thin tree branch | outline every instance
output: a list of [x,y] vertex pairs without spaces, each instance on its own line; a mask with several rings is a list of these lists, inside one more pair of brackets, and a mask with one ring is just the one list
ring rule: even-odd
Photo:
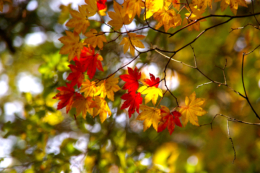
[[249,99],[248,95],[246,91],[244,79],[244,60],[245,56],[251,53],[259,47],[260,47],[260,45],[258,45],[255,49],[248,53],[243,52],[242,61],[242,69],[241,67],[242,71],[241,69],[242,81],[243,88],[244,90],[245,98],[250,106],[252,110],[255,114],[258,119],[260,120],[260,117],[259,116],[253,107]]
[[233,164],[236,158],[236,151],[234,145],[233,140],[230,134],[229,124],[229,120],[227,118],[227,126],[228,138],[230,139],[234,153]]

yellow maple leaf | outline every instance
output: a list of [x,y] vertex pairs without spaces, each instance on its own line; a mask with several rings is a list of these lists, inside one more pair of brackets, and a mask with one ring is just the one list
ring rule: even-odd
[[137,120],[144,120],[143,124],[144,126],[144,131],[146,131],[152,124],[154,128],[157,132],[158,127],[158,123],[160,122],[161,117],[161,113],[160,109],[152,107],[149,107],[145,105],[140,105],[140,109],[142,112],[138,115]]
[[75,32],[73,33],[69,31],[65,31],[66,34],[67,35],[60,38],[59,37],[59,41],[60,41],[64,44],[62,48],[61,48],[59,53],[62,54],[69,54],[68,58],[70,62],[75,56],[80,57],[81,51],[82,47],[83,49],[83,44],[79,41],[80,39],[79,35],[76,33]]
[[97,95],[101,94],[100,95],[100,97],[105,98],[106,96],[112,101],[114,101],[114,92],[118,92],[116,91],[120,90],[120,87],[117,85],[119,81],[119,78],[114,78],[114,75],[110,76],[108,79],[101,81],[103,82],[98,83],[98,90],[96,94]]
[[83,118],[85,119],[87,114],[87,112],[92,113],[93,111],[93,107],[96,107],[96,105],[93,99],[91,98],[93,97],[88,97],[84,98],[83,96],[77,96],[74,101],[72,107],[75,107],[76,109],[76,116],[80,115],[82,113]]
[[81,33],[85,33],[87,28],[90,26],[90,22],[88,21],[86,15],[87,17],[87,5],[82,5],[78,7],[79,11],[73,10],[70,11],[70,13],[73,18],[69,20],[66,24],[66,26],[74,28],[74,32],[78,33],[83,32]]
[[93,99],[95,104],[90,106],[93,107],[89,112],[94,118],[95,116],[99,115],[101,123],[103,123],[107,117],[108,114],[110,117],[111,113],[110,109],[107,104],[107,103],[104,99],[99,96],[95,96]]
[[125,54],[130,47],[130,52],[133,57],[135,54],[135,49],[134,45],[135,46],[139,48],[145,48],[143,44],[140,40],[145,38],[146,37],[142,35],[138,35],[134,33],[128,33],[128,37],[124,37],[120,44],[120,45],[124,45],[124,52]]
[[103,47],[103,42],[107,42],[106,38],[102,32],[99,32],[99,33],[94,29],[92,29],[84,35],[87,37],[84,41],[86,44],[90,44],[94,49],[97,45],[102,51]]
[[247,7],[246,1],[244,0],[215,0],[215,2],[221,1],[221,5],[219,6],[221,6],[221,10],[223,11],[229,6],[231,10],[233,13],[234,14],[236,15],[239,4],[241,6]]
[[200,9],[205,10],[207,7],[208,5],[212,10],[212,0],[192,0],[193,5],[198,7],[198,9]]
[[170,10],[166,9],[162,9],[155,13],[153,17],[154,17],[154,19],[158,21],[158,23],[155,27],[156,29],[160,28],[163,24],[164,26],[164,28],[166,32],[167,32],[169,28],[173,27],[173,28],[179,25],[181,25],[181,21],[182,21],[180,14],[176,14],[176,12],[172,9]]
[[3,6],[4,2],[7,2],[12,3],[12,0],[0,0],[0,12],[3,12]]
[[[185,25],[189,23],[193,22],[202,17],[203,17],[202,15],[205,11],[202,9],[198,9],[197,6],[190,6],[192,12],[191,16],[190,13],[185,13],[186,18],[184,20],[183,24]],[[198,31],[199,31],[200,27],[200,22],[206,21],[206,19],[202,19],[204,20],[200,20],[200,21],[195,23],[188,27],[189,32],[190,31],[194,29]]]
[[69,5],[60,5],[60,9],[61,9],[60,15],[58,19],[58,23],[61,24],[63,24],[68,18],[69,20],[70,14],[71,9],[72,11],[71,7],[71,3],[67,4]]
[[131,21],[129,19],[128,14],[127,16],[122,6],[115,1],[114,2],[113,6],[115,11],[116,12],[113,12],[109,11],[108,14],[109,16],[112,20],[109,21],[108,24],[114,27],[115,30],[119,30],[123,25],[127,25],[131,23]]
[[152,15],[153,17],[153,14],[164,8],[167,9],[168,9],[171,4],[172,3],[168,0],[165,1],[161,0],[146,0],[145,3],[146,9],[146,13],[145,18],[147,19],[151,17]]
[[205,101],[205,99],[201,98],[196,98],[196,94],[197,93],[193,92],[190,97],[186,97],[185,100],[185,102],[186,106],[181,106],[180,111],[180,112],[182,115],[182,121],[184,128],[188,122],[189,121],[194,125],[199,126],[198,119],[197,115],[198,116],[201,116],[207,113],[206,112],[206,111],[201,108]]
[[140,16],[142,7],[143,9],[144,7],[144,2],[141,0],[125,0],[123,4],[124,10],[125,12],[129,17],[131,21],[137,14],[139,18]]
[[87,3],[86,11],[87,9],[86,13],[87,11],[87,16],[90,17],[95,15],[98,10],[97,5],[97,4],[96,0],[85,0],[86,5]]
[[139,92],[142,94],[148,94],[145,97],[145,104],[146,104],[150,101],[152,100],[152,103],[155,105],[157,101],[159,94],[162,98],[163,97],[163,93],[161,89],[154,86],[151,87],[147,86],[143,86],[139,88],[138,91]]
[[80,92],[84,92],[84,96],[86,97],[91,96],[89,97],[93,97],[97,95],[96,92],[97,94],[97,90],[96,83],[94,81],[90,81],[86,79],[82,84],[81,87]]

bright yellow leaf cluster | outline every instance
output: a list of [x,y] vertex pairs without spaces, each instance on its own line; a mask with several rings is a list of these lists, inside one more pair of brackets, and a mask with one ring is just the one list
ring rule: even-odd
[[93,81],[90,81],[86,79],[82,84],[80,91],[84,93],[84,97],[80,97],[75,100],[72,106],[76,108],[76,114],[77,116],[81,114],[82,113],[83,118],[85,118],[87,113],[87,112],[94,117],[98,115],[100,116],[101,123],[102,122],[104,122],[107,116],[107,115],[111,116],[111,112],[109,108],[105,99],[106,97],[112,101],[114,101],[114,92],[116,92],[121,88],[116,84],[118,84],[119,78],[114,78],[114,75],[106,79],[97,83]]

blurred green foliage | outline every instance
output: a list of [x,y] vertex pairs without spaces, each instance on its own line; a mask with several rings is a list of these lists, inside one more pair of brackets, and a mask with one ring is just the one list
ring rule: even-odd
[[[70,6],[62,6],[62,13],[53,7],[54,0],[39,0],[37,8],[31,11],[27,9],[29,4],[35,0],[15,1],[9,11],[0,14],[0,30],[6,32],[1,34],[0,45],[0,81],[1,91],[7,85],[8,90],[0,95],[0,172],[23,172],[27,173],[42,172],[50,173],[63,172],[118,172],[122,173],[143,172],[157,173],[164,172],[185,172],[189,173],[224,172],[260,172],[260,127],[243,124],[229,122],[230,132],[236,152],[236,161],[232,164],[234,153],[231,142],[228,138],[227,119],[220,117],[215,118],[212,130],[210,125],[196,127],[189,124],[184,128],[176,128],[171,137],[166,130],[160,134],[151,128],[144,132],[142,130],[142,122],[137,121],[133,118],[129,119],[125,110],[120,110],[123,89],[116,93],[114,102],[108,102],[113,114],[102,125],[99,119],[88,116],[84,119],[80,117],[74,118],[75,109],[67,115],[64,110],[56,111],[57,100],[52,99],[56,92],[56,88],[65,84],[65,80],[69,72],[67,57],[58,53],[61,46],[57,40],[66,29],[61,23],[68,19]],[[242,52],[249,52],[260,44],[259,30],[251,26],[230,32],[232,28],[241,27],[249,23],[256,23],[254,17],[235,19],[228,23],[208,31],[193,44],[199,68],[212,79],[220,82],[224,80],[222,72],[217,66],[223,67],[227,59],[227,65],[225,71],[228,84],[237,91],[243,93],[241,78],[241,70]],[[259,122],[250,107],[244,99],[225,86],[210,84],[195,88],[208,80],[196,70],[172,61],[168,66],[169,80],[177,79],[174,84],[179,87],[171,90],[181,103],[194,91],[201,98],[206,98],[205,110],[209,113],[199,118],[200,125],[210,123],[215,114],[219,113],[248,122]],[[245,58],[245,83],[252,105],[259,114],[260,108],[259,104],[260,98],[259,90],[260,72],[260,50],[258,49]],[[120,40],[107,44],[100,53],[104,58],[103,64],[104,72],[98,72],[95,77],[100,78],[107,76],[132,59],[130,55],[122,54],[123,47],[119,46]],[[145,41],[166,50],[176,50],[194,39],[200,33],[197,31],[189,32],[185,30],[170,38],[153,30],[149,30]],[[152,64],[158,66],[158,71],[151,72],[162,78],[164,68],[168,60],[155,52],[149,52],[134,61],[130,66],[137,66],[143,69]],[[19,84],[22,73],[38,79],[43,89],[39,92],[21,91]],[[27,45],[26,38],[29,34],[38,31],[44,33],[47,39],[39,45]],[[193,50],[188,47],[174,55],[176,59],[193,65]],[[200,24],[202,30],[225,20],[220,18],[210,18]],[[176,103],[173,97],[167,93],[161,103],[170,108],[176,107]],[[222,14],[218,4],[214,3],[213,8],[205,14]],[[248,8],[239,8],[238,15],[250,13],[251,3]],[[91,27],[100,30],[100,22],[91,21]],[[116,35],[112,33],[107,35],[108,40],[115,39]],[[143,21],[135,20],[137,26],[143,26]],[[229,8],[223,13],[231,15]],[[117,75],[123,74],[126,70],[120,70]],[[107,5],[109,10],[112,3],[110,0]],[[22,106],[21,110],[17,109],[18,105]],[[118,84],[123,87],[123,81]],[[28,88],[33,84],[27,83]],[[23,41],[18,45],[19,39]],[[186,12],[182,11],[181,16]]]

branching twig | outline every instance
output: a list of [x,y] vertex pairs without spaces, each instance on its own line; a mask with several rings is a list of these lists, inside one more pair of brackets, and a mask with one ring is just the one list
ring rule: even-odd
[[236,158],[236,151],[234,145],[233,140],[230,134],[229,124],[229,120],[227,118],[227,126],[228,138],[230,139],[234,153],[233,164]]
[[248,95],[246,91],[244,79],[244,60],[245,56],[250,54],[251,53],[259,47],[260,47],[260,46],[259,44],[256,48],[251,51],[247,53],[243,52],[242,61],[241,73],[242,79],[242,83],[244,91],[245,97],[245,98],[250,106],[252,110],[255,114],[258,119],[260,120],[260,118],[258,114],[257,114],[250,101]]

